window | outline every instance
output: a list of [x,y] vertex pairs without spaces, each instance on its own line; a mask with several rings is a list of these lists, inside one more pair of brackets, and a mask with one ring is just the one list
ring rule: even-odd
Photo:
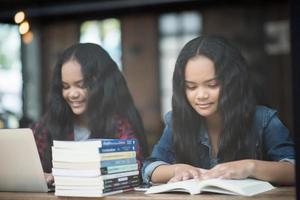
[[84,22],[81,26],[81,32],[80,41],[81,43],[88,42],[99,44],[101,46],[109,53],[113,60],[117,63],[118,67],[122,68],[121,59],[121,35],[120,24],[119,20],[112,18],[108,19],[107,19],[99,21],[88,21]]
[[22,72],[20,54],[20,47],[21,43],[17,25],[0,24],[0,88],[0,128],[16,128],[19,126],[18,121],[22,115]]
[[159,29],[160,37],[159,41],[160,63],[160,72],[161,104],[162,116],[171,109],[172,87],[172,77],[177,56],[178,56],[179,52],[186,42],[196,37],[201,33],[202,29],[202,17],[198,12],[190,11],[191,12],[173,13],[165,14],[160,16],[159,21]]

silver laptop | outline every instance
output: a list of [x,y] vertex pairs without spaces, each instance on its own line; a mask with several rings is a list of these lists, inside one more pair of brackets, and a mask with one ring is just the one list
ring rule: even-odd
[[46,192],[50,191],[47,185],[42,168],[32,130],[30,129],[0,129],[0,191],[11,191],[34,192]]

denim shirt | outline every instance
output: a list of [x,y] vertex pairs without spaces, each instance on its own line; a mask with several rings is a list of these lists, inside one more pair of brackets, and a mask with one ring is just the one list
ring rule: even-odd
[[[255,132],[258,133],[259,137],[257,141],[257,148],[259,149],[260,153],[259,159],[271,161],[285,161],[290,162],[294,164],[295,160],[294,149],[294,144],[290,135],[289,131],[283,124],[280,120],[277,115],[277,111],[271,109],[264,106],[257,106],[256,109],[254,123],[253,127]],[[159,141],[154,147],[150,158],[145,161],[142,170],[142,175],[144,183],[149,183],[152,174],[156,167],[166,164],[175,164],[176,162],[174,153],[173,149],[172,138],[172,112],[168,112],[165,116],[164,120],[166,125],[163,133]],[[207,147],[208,151],[207,156],[209,168],[211,168],[218,164],[219,162],[218,158],[214,158],[210,155],[211,147],[206,130],[201,130],[203,134],[199,134],[199,143]]]

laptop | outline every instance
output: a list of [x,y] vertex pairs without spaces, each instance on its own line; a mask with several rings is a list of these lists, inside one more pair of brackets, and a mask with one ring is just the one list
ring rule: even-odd
[[28,128],[23,129],[0,129],[0,191],[28,192],[47,192],[53,190],[53,189],[48,188],[44,175],[32,130]]

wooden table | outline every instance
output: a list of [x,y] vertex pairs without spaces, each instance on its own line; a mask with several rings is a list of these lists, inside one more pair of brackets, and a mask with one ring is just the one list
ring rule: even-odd
[[[227,195],[211,194],[191,195],[183,193],[166,193],[162,194],[146,195],[142,192],[135,192],[137,191],[123,193],[104,197],[100,199],[107,200],[230,200],[241,200],[245,199],[250,200],[296,200],[296,194],[295,187],[280,187],[270,191],[256,195],[252,197],[247,197]],[[99,198],[67,197],[58,197],[53,194],[55,193],[33,193],[11,192],[0,192],[0,200],[65,200],[69,199],[70,200],[79,200],[83,199],[94,200],[99,199]]]

